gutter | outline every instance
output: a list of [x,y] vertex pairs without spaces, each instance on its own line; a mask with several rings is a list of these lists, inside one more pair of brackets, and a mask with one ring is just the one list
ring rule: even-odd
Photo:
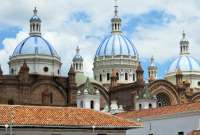
[[[67,126],[61,125],[48,125],[50,126],[46,125],[12,125],[12,128],[52,128],[56,129],[54,128],[61,129],[95,129],[93,128],[98,129],[108,129],[113,130],[111,129],[121,130],[132,129],[136,128],[140,128],[143,126],[90,126],[78,125],[80,126],[74,125]],[[5,128],[5,125],[2,125],[1,123],[0,128]]]

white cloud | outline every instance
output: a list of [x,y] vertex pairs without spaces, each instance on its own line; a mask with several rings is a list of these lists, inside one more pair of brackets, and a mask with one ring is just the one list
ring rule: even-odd
[[[97,1],[91,0],[56,0],[58,1],[50,0],[41,0],[37,2],[38,12],[39,15],[42,20],[42,29],[44,37],[52,43],[54,47],[60,55],[63,63],[63,70],[65,75],[68,70],[69,66],[74,55],[76,46],[79,45],[81,49],[81,54],[83,55],[86,74],[92,76],[92,67],[94,54],[100,42],[98,39],[94,38],[86,39],[87,36],[98,37],[104,38],[102,37],[110,31],[110,19],[113,14],[113,0],[108,1],[106,0]],[[141,56],[146,58],[154,55],[157,61],[161,63],[165,62],[170,58],[175,57],[179,52],[179,40],[181,37],[181,32],[184,28],[188,35],[188,37],[191,42],[192,53],[197,57],[200,58],[198,54],[200,40],[198,36],[200,32],[199,25],[200,9],[198,8],[200,4],[198,1],[194,0],[153,0],[149,1],[145,0],[121,0],[119,6],[121,16],[125,15],[138,16],[153,10],[163,11],[170,15],[175,16],[174,20],[167,24],[163,25],[143,27],[142,25],[139,25],[136,32],[131,36]],[[0,51],[0,57],[5,59],[0,60],[4,70],[8,73],[8,66],[6,65],[9,57],[12,53],[16,45],[24,38],[28,35],[29,27],[29,19],[32,15],[32,10],[35,3],[25,0],[5,0],[1,2],[0,13],[0,23],[8,26],[16,26],[22,28],[23,30],[19,32],[15,38],[6,38],[3,42],[5,48]],[[84,11],[89,14],[91,21],[87,23],[70,20],[71,14],[77,11]],[[123,20],[123,24],[128,21]]]

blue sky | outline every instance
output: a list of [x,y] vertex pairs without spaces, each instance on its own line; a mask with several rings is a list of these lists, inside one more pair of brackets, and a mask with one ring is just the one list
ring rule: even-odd
[[[85,61],[85,74],[91,76],[92,76],[92,67],[94,55],[97,48],[103,38],[111,32],[110,24],[110,20],[114,14],[113,10],[114,0],[107,1],[105,0],[100,1],[86,0],[83,1],[79,0],[57,0],[56,2],[53,0],[37,0],[35,5],[33,1],[21,0],[5,0],[1,2],[0,13],[0,56],[1,58],[0,63],[2,66],[5,74],[8,73],[8,65],[7,63],[9,58],[17,44],[27,36],[29,31],[29,20],[32,15],[33,6],[37,5],[39,15],[42,20],[42,34],[54,47],[60,55],[63,63],[63,75],[65,75],[68,69],[75,51],[76,46],[79,45]],[[199,60],[200,58],[198,54],[200,47],[200,41],[199,34],[200,30],[199,26],[200,22],[200,3],[195,0],[176,0],[178,1],[170,0],[152,0],[148,1],[144,0],[125,0],[121,1],[119,0],[119,14],[122,19],[122,27],[123,31],[133,42],[139,53],[141,62],[142,62],[146,75],[150,57],[154,56],[158,69],[158,77],[162,79],[173,59],[179,55],[179,42],[181,38],[182,31],[185,30],[187,34],[187,37],[190,42],[190,48],[191,54]],[[72,50],[68,52],[66,55],[66,50]]]

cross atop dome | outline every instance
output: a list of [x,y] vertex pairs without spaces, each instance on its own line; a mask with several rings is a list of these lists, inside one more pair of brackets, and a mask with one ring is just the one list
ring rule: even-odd
[[115,16],[116,18],[118,15],[118,9],[117,0],[115,0],[115,7],[114,5],[115,9],[115,12],[114,10]]
[[117,0],[115,0],[114,12],[114,16],[111,20],[112,26],[112,33],[121,33],[121,18],[118,17],[118,9]]
[[79,46],[77,46],[76,51],[76,52],[78,55],[80,50]]
[[183,30],[182,37],[184,40],[186,35],[186,34]]
[[37,15],[37,8],[35,6],[33,11],[34,15]]

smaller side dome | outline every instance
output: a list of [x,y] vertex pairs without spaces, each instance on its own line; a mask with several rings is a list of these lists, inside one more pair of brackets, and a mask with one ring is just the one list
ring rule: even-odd
[[56,51],[50,43],[46,40],[40,36],[31,36],[27,38],[20,43],[15,49],[12,56],[23,55],[33,54],[42,55],[56,56],[56,57],[60,58]]
[[192,57],[188,55],[182,55],[178,57],[173,61],[168,70],[168,73],[173,73],[171,72],[177,73],[175,72],[179,69],[184,72],[185,71],[200,71],[200,65],[198,61]]

